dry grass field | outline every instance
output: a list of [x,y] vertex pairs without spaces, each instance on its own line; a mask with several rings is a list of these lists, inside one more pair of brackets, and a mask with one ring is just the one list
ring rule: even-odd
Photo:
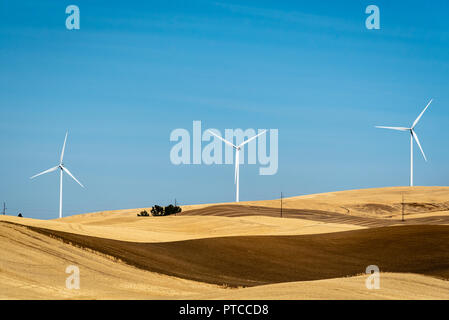
[[[184,206],[182,214],[166,217],[136,217],[143,208],[91,213],[47,221],[6,216],[0,216],[0,299],[449,299],[449,187],[401,187],[394,188],[356,190],[287,198],[283,202],[283,214],[280,218],[280,200],[273,200],[235,203]],[[368,290],[365,286],[365,267],[373,264],[379,266],[381,271],[381,290]],[[81,285],[79,290],[65,289],[65,268],[69,265],[78,265],[81,273]],[[405,221],[400,220],[404,208]]]

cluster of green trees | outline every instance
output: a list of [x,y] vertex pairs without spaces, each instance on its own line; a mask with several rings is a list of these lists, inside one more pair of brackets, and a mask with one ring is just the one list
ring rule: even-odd
[[[154,216],[166,216],[179,213],[183,210],[179,206],[175,206],[171,204],[165,207],[164,207],[157,205],[153,206],[151,210],[151,214]],[[149,216],[149,213],[145,210],[141,212],[136,216]]]
[[165,216],[179,213],[183,210],[178,206],[175,206],[171,204],[169,206],[163,207],[156,205],[152,207],[151,212],[153,216]]

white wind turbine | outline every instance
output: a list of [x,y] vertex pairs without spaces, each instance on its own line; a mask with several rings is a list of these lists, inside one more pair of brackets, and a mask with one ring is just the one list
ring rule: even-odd
[[60,169],[60,192],[59,213],[59,218],[62,218],[62,188],[63,176],[63,172],[65,172],[72,178],[82,187],[84,188],[84,187],[72,174],[64,165],[63,162],[64,152],[66,144],[68,132],[66,134],[63,146],[59,165],[49,169],[31,177],[30,179],[32,179],[41,175],[55,171],[59,169]]
[[231,146],[236,150],[235,161],[235,174],[236,194],[236,202],[239,202],[239,154],[243,146],[255,139],[266,132],[266,130],[264,130],[260,133],[248,139],[237,146],[221,137],[210,130],[208,130],[211,134],[215,136],[227,144]]
[[413,186],[413,140],[415,140],[417,144],[420,149],[425,161],[427,161],[427,159],[421,145],[417,135],[414,129],[424,113],[432,102],[433,100],[432,98],[427,105],[421,113],[415,120],[410,128],[402,127],[394,127],[376,126],[376,128],[380,128],[393,130],[402,131],[406,131],[410,132],[410,145],[411,151],[410,157],[411,155],[410,170],[410,186]]

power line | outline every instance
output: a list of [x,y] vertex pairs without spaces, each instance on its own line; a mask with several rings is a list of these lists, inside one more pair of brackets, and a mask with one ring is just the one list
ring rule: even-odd
[[[174,201],[175,203],[175,207],[177,207],[177,201],[175,197]],[[177,216],[177,213],[175,213],[175,216]]]
[[283,216],[283,194],[281,191],[281,201],[280,214],[281,219]]
[[404,221],[404,194],[402,194],[402,221]]

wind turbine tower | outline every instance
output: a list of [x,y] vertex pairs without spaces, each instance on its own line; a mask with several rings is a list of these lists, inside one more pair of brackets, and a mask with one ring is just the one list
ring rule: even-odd
[[56,166],[31,177],[30,179],[33,179],[41,175],[43,175],[47,173],[53,172],[59,169],[60,171],[60,184],[59,205],[59,218],[62,218],[62,210],[63,188],[63,175],[64,171],[66,173],[82,187],[84,188],[84,187],[72,174],[65,166],[63,163],[64,153],[68,134],[67,132],[66,134],[61,154],[59,164]]
[[210,130],[208,130],[211,134],[223,141],[225,143],[231,146],[236,150],[235,159],[235,174],[236,196],[236,202],[239,202],[239,170],[240,152],[244,146],[245,145],[251,141],[255,139],[266,132],[266,130],[264,130],[258,134],[248,139],[237,146],[221,137]]
[[413,175],[413,149],[414,141],[416,142],[426,162],[427,160],[426,156],[422,148],[418,137],[415,131],[415,126],[417,125],[424,113],[430,105],[432,103],[433,99],[431,99],[427,105],[410,127],[394,127],[376,126],[376,128],[388,129],[392,130],[408,132],[410,133],[410,186],[414,186]]

